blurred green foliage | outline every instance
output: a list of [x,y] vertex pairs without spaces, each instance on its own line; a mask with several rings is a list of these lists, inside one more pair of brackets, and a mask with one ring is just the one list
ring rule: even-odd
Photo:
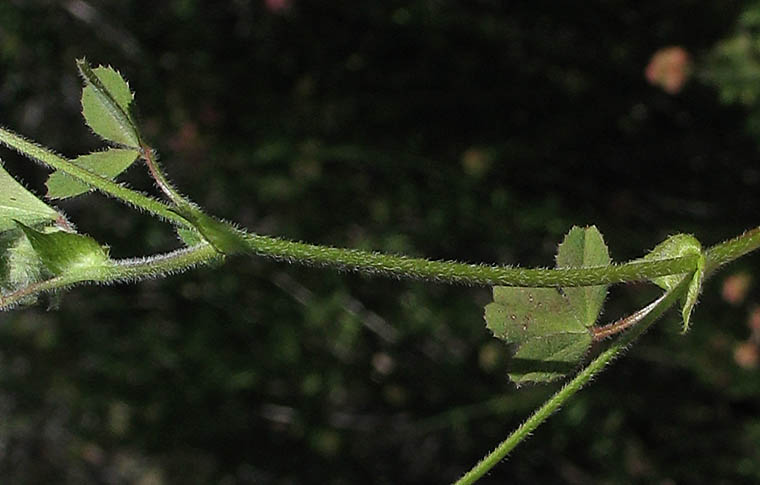
[[715,86],[723,103],[741,105],[747,110],[747,129],[752,137],[757,138],[760,134],[760,2],[749,2],[743,9],[737,19],[734,31],[716,44],[710,52],[703,67],[702,76],[707,82]]
[[[215,215],[238,221],[257,232],[320,243],[467,261],[550,266],[557,242],[572,224],[597,224],[617,261],[640,256],[669,234],[692,231],[707,246],[758,224],[760,171],[756,138],[744,132],[745,111],[721,105],[719,89],[693,82],[675,97],[648,85],[642,73],[650,55],[663,45],[680,44],[692,52],[708,52],[735,33],[742,2],[597,2],[574,4],[427,1],[399,2],[293,2],[281,11],[274,2],[12,0],[0,3],[0,110],[3,124],[72,156],[90,151],[100,143],[82,124],[75,57],[119,67],[135,90],[139,117],[177,185]],[[498,442],[553,390],[550,386],[515,391],[505,378],[507,351],[486,331],[482,316],[489,289],[452,287],[364,277],[250,258],[138,285],[78,288],[51,304],[0,315],[0,477],[15,483],[446,483],[456,478]],[[733,350],[750,336],[746,315],[760,298],[756,287],[735,307],[720,300],[720,277],[707,283],[689,335],[681,336],[674,313],[486,478],[483,483],[726,483],[760,480],[760,381],[757,367],[738,366]],[[113,257],[128,257],[176,247],[171,229],[95,194],[59,204],[82,231],[110,244]],[[655,290],[634,286],[614,289],[603,318],[615,318],[646,302]],[[42,173],[6,151],[6,167],[42,194]],[[149,179],[136,166],[126,173],[129,184],[152,192]],[[756,255],[731,267],[757,275]]]

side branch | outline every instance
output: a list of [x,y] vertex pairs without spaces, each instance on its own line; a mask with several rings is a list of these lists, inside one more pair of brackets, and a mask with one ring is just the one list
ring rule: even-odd
[[53,277],[49,279],[34,283],[5,295],[0,294],[0,311],[7,310],[21,303],[27,298],[45,293],[64,289],[77,285],[92,283],[98,283],[107,284],[119,282],[130,282],[152,278],[156,278],[182,272],[193,267],[210,264],[220,261],[222,257],[210,244],[202,243],[195,246],[181,249],[167,253],[149,257],[132,259],[112,260],[106,265],[83,268],[78,268],[76,272]]
[[642,318],[639,324],[621,336],[550,398],[491,452],[455,483],[455,485],[471,485],[483,476],[490,470],[521,442],[527,438],[536,428],[546,420],[571,397],[588,383],[592,378],[603,370],[611,361],[620,356],[625,349],[654,323],[658,320],[660,316],[672,306],[686,293],[689,279],[684,279],[677,287],[669,291],[642,310],[648,310],[647,314]]
[[0,128],[0,142],[26,156],[69,175],[88,185],[97,189],[104,193],[176,224],[188,227],[193,227],[188,221],[170,209],[169,205],[126,187],[76,165],[64,158],[10,131]]

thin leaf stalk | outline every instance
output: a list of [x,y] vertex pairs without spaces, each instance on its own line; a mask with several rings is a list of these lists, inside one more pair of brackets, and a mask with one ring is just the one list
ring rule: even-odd
[[622,318],[612,323],[605,325],[591,328],[593,336],[593,341],[597,342],[618,334],[630,328],[638,323],[659,303],[659,299],[628,316]]
[[186,207],[195,205],[191,201],[178,192],[170,182],[162,170],[158,161],[155,150],[143,142],[140,147],[141,157],[145,162],[151,176],[160,190],[175,204],[179,207]]

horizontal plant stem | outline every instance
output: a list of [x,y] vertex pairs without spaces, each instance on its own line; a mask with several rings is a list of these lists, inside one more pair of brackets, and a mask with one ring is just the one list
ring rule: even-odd
[[747,231],[741,235],[729,240],[711,247],[705,251],[706,262],[705,269],[706,275],[711,273],[716,270],[719,266],[726,264],[748,253],[760,248],[760,227]]
[[66,159],[10,131],[0,128],[0,142],[24,155],[73,177],[113,197],[179,225],[193,227],[188,221],[174,211],[165,203],[128,188],[78,166]]
[[130,259],[112,260],[108,264],[77,269],[70,272],[65,275],[52,278],[26,286],[6,295],[0,295],[0,311],[9,309],[18,304],[28,297],[66,288],[79,284],[94,283],[101,283],[106,284],[118,282],[133,281],[159,277],[182,272],[188,269],[201,265],[211,264],[219,261],[223,258],[211,245],[204,242],[195,246],[174,251],[150,257]]
[[565,402],[600,372],[629,345],[646,330],[685,293],[688,287],[689,278],[685,278],[677,287],[663,295],[647,307],[651,310],[639,323],[630,330],[622,335],[550,398],[500,444],[469,471],[457,481],[454,485],[470,485],[474,483],[490,470],[521,442],[526,438]]
[[351,249],[343,249],[290,241],[254,234],[248,234],[244,236],[250,250],[257,255],[294,263],[335,268],[366,273],[447,283],[490,286],[495,285],[533,287],[583,286],[647,280],[658,276],[687,273],[694,270],[697,256],[693,255],[650,261],[639,260],[623,264],[583,268],[533,269],[432,260]]
[[[647,279],[661,275],[682,273],[694,268],[694,259],[690,256],[654,261],[637,261],[625,264],[601,267],[555,269],[528,269],[467,264],[454,262],[436,261],[348,249],[340,249],[286,241],[265,236],[247,234],[243,236],[252,253],[280,260],[358,271],[365,273],[442,282],[476,285],[502,285],[540,287],[567,286],[584,286]],[[26,297],[85,283],[108,283],[138,280],[181,272],[196,266],[219,262],[223,257],[212,245],[204,242],[195,246],[160,255],[142,258],[114,260],[105,265],[79,269],[63,277],[57,277],[27,286],[9,294],[0,296],[0,311],[14,306]]]

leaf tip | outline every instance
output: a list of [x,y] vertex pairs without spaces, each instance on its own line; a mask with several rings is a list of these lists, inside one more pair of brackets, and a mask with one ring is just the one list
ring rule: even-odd
[[87,58],[83,56],[83,57],[75,59],[77,69],[84,80],[87,81],[92,74],[92,69]]

